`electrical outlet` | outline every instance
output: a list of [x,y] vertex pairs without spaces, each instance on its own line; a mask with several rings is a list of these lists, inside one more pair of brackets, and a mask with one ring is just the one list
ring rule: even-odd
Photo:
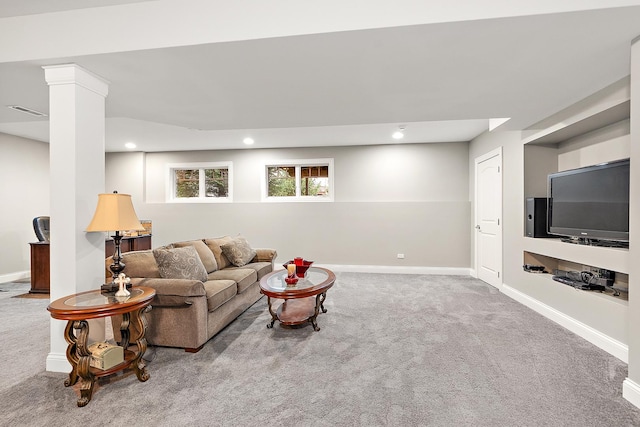
[[404,259],[405,257],[405,255],[401,253],[398,253],[397,256],[398,259]]

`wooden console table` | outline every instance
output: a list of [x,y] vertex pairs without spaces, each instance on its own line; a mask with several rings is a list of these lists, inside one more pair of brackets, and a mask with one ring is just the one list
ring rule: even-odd
[[[148,287],[136,286],[131,289],[131,296],[117,297],[112,293],[105,293],[98,290],[84,292],[64,297],[54,301],[47,308],[53,318],[67,321],[64,335],[68,345],[66,356],[73,369],[63,384],[67,387],[72,386],[80,380],[80,398],[76,401],[79,407],[87,405],[92,397],[95,382],[99,378],[132,368],[140,382],[146,382],[149,378],[145,363],[142,358],[147,348],[147,344],[145,336],[146,326],[145,312],[150,309],[150,304],[155,295],[155,290]],[[122,314],[122,321],[120,326],[121,340],[119,344],[124,350],[124,362],[103,371],[90,365],[92,355],[87,344],[89,325],[87,320],[108,317]],[[131,331],[136,334],[131,337]]]
[[[31,249],[31,288],[29,293],[50,293],[50,249],[49,242],[34,242],[30,243]],[[121,245],[121,252],[123,253],[132,251],[152,249],[151,235],[144,235],[142,236],[126,236],[122,238]],[[113,239],[105,240],[105,258],[109,256],[113,255],[115,249]]]

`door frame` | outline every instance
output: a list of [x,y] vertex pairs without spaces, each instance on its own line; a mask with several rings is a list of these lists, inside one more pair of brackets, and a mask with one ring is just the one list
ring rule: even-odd
[[[502,179],[504,171],[503,169],[502,146],[499,147],[479,156],[474,159],[474,174],[473,178],[474,182],[474,208],[473,210],[471,230],[473,234],[474,247],[474,260],[473,277],[478,278],[478,264],[479,260],[478,253],[478,233],[475,228],[478,223],[477,212],[478,214],[478,186],[477,177],[479,164],[493,157],[498,156],[500,160],[499,165]],[[501,255],[500,264],[501,265],[500,272],[504,271],[503,258],[504,260],[503,229],[503,207],[504,183],[501,178],[500,185],[500,251]],[[500,283],[503,283],[503,274],[500,278]]]

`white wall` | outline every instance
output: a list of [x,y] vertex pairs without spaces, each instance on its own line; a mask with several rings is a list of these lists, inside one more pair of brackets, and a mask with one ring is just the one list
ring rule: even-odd
[[[107,187],[132,194],[138,216],[153,221],[153,245],[157,246],[181,240],[241,233],[256,247],[272,247],[277,249],[281,261],[300,255],[324,264],[392,266],[409,271],[411,267],[469,269],[469,252],[468,143],[414,144],[380,146],[229,150],[225,151],[107,154]],[[335,203],[270,203],[261,201],[261,181],[264,162],[281,159],[334,158]],[[165,204],[167,163],[232,161],[234,174],[233,203],[215,204]],[[397,253],[405,253],[405,260],[396,259]]]
[[561,144],[558,149],[558,170],[562,171],[597,164],[603,162],[625,159],[630,157],[630,120],[628,119],[613,124],[583,136],[577,137],[569,140]]
[[44,143],[0,133],[0,170],[1,194],[4,201],[1,215],[0,228],[0,244],[4,250],[0,259],[0,283],[26,277],[30,275],[30,250],[29,243],[37,241],[32,224],[32,219],[36,216],[49,215],[49,145]]
[[[469,150],[469,166],[470,174],[469,197],[473,204],[475,200],[474,187],[475,158],[502,146],[503,175],[503,210],[502,214],[503,230],[503,283],[508,282],[513,271],[514,262],[520,269],[522,255],[514,248],[519,247],[519,240],[522,224],[524,200],[522,196],[523,169],[522,164],[521,133],[516,131],[495,131],[484,133],[471,142]],[[470,223],[469,229],[471,234],[470,257],[472,267],[475,262],[475,255],[474,238],[475,233],[474,224]],[[472,207],[471,217],[473,223],[475,214]]]

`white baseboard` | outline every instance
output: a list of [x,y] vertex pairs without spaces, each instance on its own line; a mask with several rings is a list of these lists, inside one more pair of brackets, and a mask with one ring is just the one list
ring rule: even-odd
[[66,357],[66,353],[49,353],[46,360],[46,371],[53,372],[65,372],[67,373],[71,371],[71,366]]
[[623,397],[635,406],[640,408],[640,385],[628,378],[626,378],[623,383]]
[[628,364],[628,347],[627,345],[608,336],[585,324],[523,293],[503,283],[501,291],[506,295],[562,326],[624,362]]
[[17,272],[1,275],[0,276],[0,283],[6,283],[28,278],[30,277],[30,271],[26,270],[28,271]]
[[359,265],[319,264],[318,266],[323,267],[335,272],[371,273],[402,274],[416,274],[439,275],[462,275],[466,276],[470,275],[471,269],[467,268],[440,267],[400,266]]

